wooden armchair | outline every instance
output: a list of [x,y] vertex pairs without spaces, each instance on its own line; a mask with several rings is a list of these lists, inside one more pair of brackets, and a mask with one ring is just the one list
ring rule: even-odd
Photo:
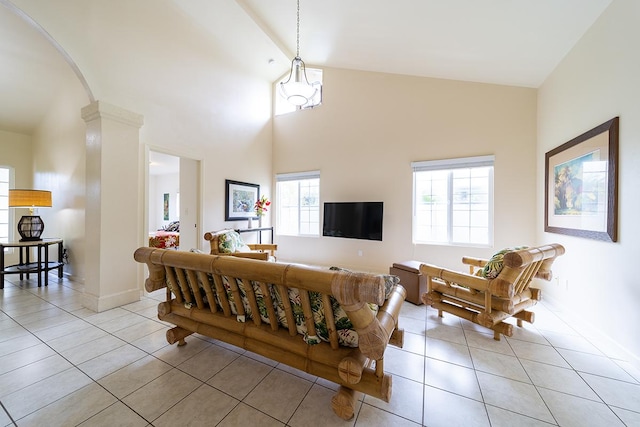
[[500,335],[513,336],[513,324],[503,322],[510,317],[517,318],[517,325],[521,328],[523,320],[534,323],[534,313],[525,310],[538,302],[541,298],[541,290],[530,286],[533,278],[552,280],[551,267],[555,259],[566,251],[560,244],[551,244],[543,246],[509,251],[502,251],[489,260],[466,257],[462,259],[463,264],[469,265],[469,273],[461,273],[422,263],[420,270],[427,280],[427,292],[422,295],[423,302],[437,309],[440,317],[444,311],[493,330],[495,340],[500,340]]
[[275,252],[277,249],[277,244],[247,244],[242,241],[239,233],[232,229],[226,229],[218,231],[205,233],[204,238],[210,242],[210,254],[215,255],[230,255],[238,257],[249,258],[263,260],[275,260]]

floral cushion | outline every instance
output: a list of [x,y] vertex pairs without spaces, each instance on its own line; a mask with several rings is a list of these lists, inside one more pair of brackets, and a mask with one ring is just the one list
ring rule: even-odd
[[242,240],[239,233],[233,230],[229,230],[228,232],[222,234],[218,237],[219,241],[219,252],[222,253],[249,252],[250,249]]
[[157,248],[179,248],[179,233],[171,233],[158,231],[154,234],[149,236],[149,246]]
[[[306,323],[299,290],[294,288],[289,288],[287,296],[291,304],[297,332],[302,335],[305,342],[311,345],[324,341],[329,341],[329,333],[326,323],[321,293],[309,292],[309,297],[313,314],[313,318],[316,331],[316,335],[309,335]],[[345,312],[335,298],[330,297],[339,344],[344,346],[353,347],[358,347],[358,335]],[[229,278],[222,275],[222,280],[232,313],[237,316],[238,321],[242,322],[253,318],[253,313],[246,297],[246,290],[244,284],[241,280],[236,280],[245,315],[240,317]],[[286,317],[283,300],[277,287],[267,283],[267,288],[273,302],[274,308],[279,323],[283,328],[288,328],[288,323]],[[251,283],[256,299],[261,320],[268,323],[269,319],[267,304],[267,300],[259,283],[252,281]],[[378,313],[378,306],[374,304],[368,304],[374,315]],[[220,306],[220,301],[215,302]]]
[[504,265],[504,255],[509,252],[528,248],[525,246],[518,246],[520,247],[506,248],[494,254],[484,267],[483,269],[478,272],[480,276],[489,279],[493,279],[497,277],[502,270]]

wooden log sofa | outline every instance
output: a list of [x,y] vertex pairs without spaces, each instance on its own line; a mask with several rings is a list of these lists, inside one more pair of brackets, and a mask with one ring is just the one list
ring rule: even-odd
[[198,333],[248,350],[340,385],[338,392],[332,399],[332,409],[342,419],[350,419],[354,413],[358,391],[388,402],[391,394],[391,376],[384,372],[383,356],[388,343],[402,347],[404,330],[398,329],[398,316],[406,294],[404,289],[393,276],[388,276],[242,258],[141,247],[135,251],[134,260],[147,265],[149,274],[144,287],[150,292],[166,287],[166,300],[158,305],[158,319],[177,326],[167,331],[167,339],[170,344],[184,345],[187,335]]
[[420,265],[420,272],[426,277],[427,291],[422,297],[423,302],[437,309],[440,318],[445,311],[494,331],[494,339],[499,341],[501,334],[511,337],[513,333],[513,325],[504,321],[511,317],[517,318],[517,327],[522,327],[522,321],[534,322],[534,313],[526,309],[536,304],[541,298],[541,290],[530,285],[534,277],[550,281],[552,276],[551,267],[556,258],[566,251],[560,244],[551,244],[537,247],[505,249],[497,253],[489,260],[463,256],[462,263],[469,266],[469,273],[458,272],[427,264]]

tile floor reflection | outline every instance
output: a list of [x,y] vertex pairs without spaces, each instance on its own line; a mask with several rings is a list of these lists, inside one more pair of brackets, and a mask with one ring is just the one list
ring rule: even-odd
[[640,372],[633,360],[607,343],[576,328],[565,314],[543,302],[536,307],[536,324],[517,329],[513,337],[496,342],[486,330],[450,315],[438,319],[436,311],[405,302],[399,323],[405,330],[405,348],[388,347],[384,369],[393,375],[393,391],[390,403],[363,395],[353,419],[345,422],[333,414],[329,403],[336,385],[249,352],[199,335],[187,338],[187,347],[168,346],[164,335],[168,327],[156,318],[156,304],[164,298],[164,290],[144,296],[140,301],[98,314],[81,307],[82,285],[50,275],[48,288],[38,288],[36,282],[9,277],[0,293],[0,426],[199,426],[425,426],[434,427],[467,426],[640,426]]

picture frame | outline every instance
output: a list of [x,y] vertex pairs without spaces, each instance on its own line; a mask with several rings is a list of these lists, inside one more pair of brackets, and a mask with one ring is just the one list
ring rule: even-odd
[[253,219],[258,219],[254,208],[255,203],[260,197],[260,185],[226,179],[225,182],[225,221]]
[[617,242],[617,220],[618,204],[617,183],[618,177],[619,117],[615,117],[550,151],[545,154],[545,231],[549,232],[612,242]]
[[168,220],[170,219],[169,214],[169,200],[170,194],[168,193],[164,193],[163,196],[163,220],[167,221]]

